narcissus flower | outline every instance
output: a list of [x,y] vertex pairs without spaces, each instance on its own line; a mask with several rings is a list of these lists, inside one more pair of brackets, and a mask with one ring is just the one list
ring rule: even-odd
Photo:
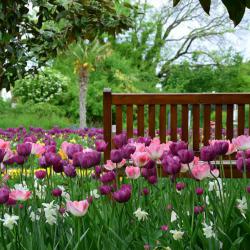
[[17,225],[17,221],[19,218],[19,216],[14,215],[10,215],[6,213],[5,212],[4,217],[5,218],[1,219],[0,220],[3,221],[3,226],[4,226],[10,229],[11,230],[13,229],[14,225]]
[[142,220],[143,221],[147,219],[148,215],[148,213],[147,212],[143,210],[139,207],[134,213],[135,217],[140,221]]

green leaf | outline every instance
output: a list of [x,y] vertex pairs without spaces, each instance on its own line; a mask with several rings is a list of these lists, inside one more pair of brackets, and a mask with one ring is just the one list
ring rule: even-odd
[[199,0],[202,7],[204,11],[208,14],[209,14],[210,10],[211,0]]
[[180,1],[181,0],[173,0],[173,6],[175,7]]
[[237,26],[239,24],[243,17],[245,12],[245,4],[243,4],[241,0],[233,0],[235,1],[229,0],[222,0],[222,1],[226,7],[228,11],[230,19],[234,22],[234,25]]

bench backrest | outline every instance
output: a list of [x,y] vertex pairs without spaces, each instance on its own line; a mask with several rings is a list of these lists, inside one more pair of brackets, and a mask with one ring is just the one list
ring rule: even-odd
[[[235,136],[234,119],[234,107],[237,107],[236,130],[236,135],[244,134],[245,122],[249,128],[250,118],[249,111],[250,97],[250,93],[209,93],[171,94],[132,94],[112,93],[110,89],[104,89],[103,96],[103,113],[104,135],[104,140],[109,143],[104,157],[108,160],[112,144],[112,106],[115,106],[115,116],[116,134],[120,134],[124,129],[127,133],[128,138],[133,137],[133,132],[134,116],[136,113],[137,127],[137,132],[138,136],[143,136],[147,127],[149,136],[154,137],[156,129],[156,114],[158,115],[159,123],[159,135],[161,142],[166,142],[167,118],[166,111],[169,110],[169,122],[170,138],[173,142],[177,140],[177,127],[179,105],[181,109],[180,113],[181,119],[180,123],[181,133],[180,139],[189,142],[191,141],[194,151],[199,151],[201,141],[205,146],[211,138],[211,115],[214,109],[215,116],[214,120],[215,122],[214,135],[215,139],[222,139],[223,120],[225,120],[225,137],[230,140]],[[126,115],[126,128],[123,128],[123,113]],[[189,120],[190,109],[192,113],[191,128],[189,128]],[[145,121],[145,110],[147,110],[148,121]],[[123,106],[126,106],[125,112],[123,112]],[[155,112],[158,105],[159,112]],[[135,113],[133,107],[137,107]],[[202,124],[202,129],[200,129],[200,124]],[[190,140],[189,134],[192,135]]]

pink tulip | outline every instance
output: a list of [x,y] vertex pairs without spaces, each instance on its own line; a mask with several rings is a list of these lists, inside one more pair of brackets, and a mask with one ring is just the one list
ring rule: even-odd
[[130,145],[137,147],[136,148],[136,152],[144,152],[145,150],[145,144],[143,143],[134,143]]
[[147,164],[150,159],[150,157],[148,153],[146,152],[135,152],[135,153],[131,155],[131,159],[133,160],[135,165],[139,167],[141,167]]
[[[199,157],[194,156],[194,160],[190,163],[189,162],[189,167],[192,171],[192,169],[199,161]],[[180,172],[184,173],[188,171],[189,169],[188,170],[188,165],[186,164],[181,164],[181,168]]]
[[66,141],[64,141],[63,143],[62,141],[61,147],[62,151],[66,154],[67,154],[67,147],[73,144]]
[[8,160],[12,158],[14,155],[14,153],[10,150],[12,149],[7,148],[5,152],[4,159],[3,157],[3,162]]
[[238,138],[234,138],[232,139],[232,143],[236,148],[238,150],[245,150],[250,149],[250,136],[242,135],[240,136],[236,137]]
[[32,144],[31,154],[40,155],[42,155],[45,151],[45,147],[39,144],[33,143]]
[[9,198],[10,198],[17,201],[25,201],[29,199],[31,195],[32,192],[31,191],[23,190],[14,190],[10,192]]
[[149,154],[152,160],[156,160],[160,159],[164,151],[164,145],[156,143],[151,143],[147,148],[146,146],[146,150]]
[[110,160],[107,160],[106,165],[105,163],[104,168],[110,171],[116,168],[116,163],[114,163]]
[[0,149],[4,149],[5,150],[10,149],[10,142],[9,141],[5,141],[1,139],[0,140]]
[[128,178],[132,179],[136,179],[139,178],[140,174],[140,168],[138,167],[131,166],[127,166],[125,170],[125,172]]
[[204,162],[199,162],[195,164],[191,171],[193,176],[198,180],[203,180],[205,178],[212,178],[213,176],[218,177],[219,175],[219,170],[217,169],[212,170],[212,175],[210,172],[210,165],[208,163]]
[[68,211],[75,216],[80,217],[80,216],[84,216],[87,212],[88,210],[89,204],[87,200],[83,200],[81,201],[69,201],[66,203],[67,211]]

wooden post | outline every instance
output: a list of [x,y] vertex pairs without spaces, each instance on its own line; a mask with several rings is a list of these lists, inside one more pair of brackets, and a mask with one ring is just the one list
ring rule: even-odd
[[111,89],[107,88],[105,88],[103,92],[103,120],[104,138],[105,142],[109,144],[108,145],[106,150],[104,153],[104,160],[106,161],[110,156],[111,147],[112,139],[112,112],[111,108],[112,100],[112,94]]

